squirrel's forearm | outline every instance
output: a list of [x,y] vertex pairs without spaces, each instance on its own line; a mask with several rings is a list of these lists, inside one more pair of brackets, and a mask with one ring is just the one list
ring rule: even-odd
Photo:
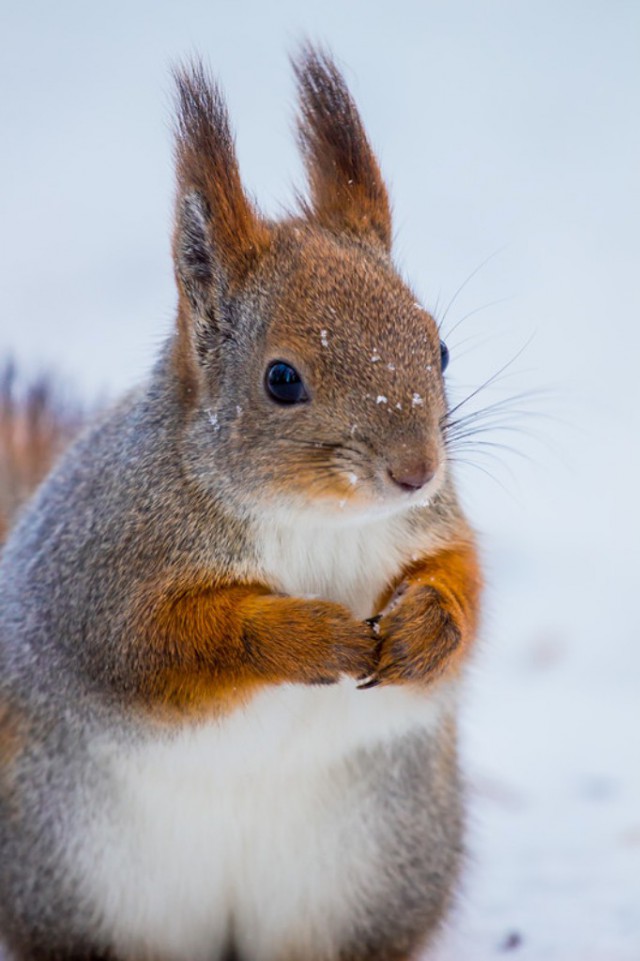
[[373,686],[378,683],[400,683],[408,681],[428,681],[456,669],[460,665],[474,638],[478,626],[480,597],[482,583],[477,553],[473,541],[465,539],[420,560],[406,568],[393,589],[380,600],[379,609],[382,614],[379,626],[381,634],[380,662],[373,679],[366,686]]
[[324,683],[335,681],[341,672],[364,676],[372,670],[375,642],[368,626],[356,621],[340,605],[271,594],[265,586],[240,584],[220,587],[202,586],[166,589],[160,598],[155,599],[143,640],[151,667],[144,674],[142,694],[155,705],[170,705],[183,709],[228,708],[260,686],[287,682]]
[[460,633],[460,653],[463,653],[473,639],[478,626],[482,580],[479,560],[476,548],[472,541],[465,541],[439,551],[431,557],[425,557],[417,564],[411,567],[405,576],[411,584],[418,584],[432,589],[437,593],[440,605],[451,618]]

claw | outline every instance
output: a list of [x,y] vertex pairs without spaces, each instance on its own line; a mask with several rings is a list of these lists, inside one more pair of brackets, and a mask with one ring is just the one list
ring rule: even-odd
[[360,690],[364,690],[371,689],[377,686],[381,683],[381,678],[375,675],[374,677],[362,684],[358,684],[357,689]]
[[380,622],[382,615],[376,615],[376,616],[366,619],[365,623],[369,625],[373,634],[379,637],[380,633]]

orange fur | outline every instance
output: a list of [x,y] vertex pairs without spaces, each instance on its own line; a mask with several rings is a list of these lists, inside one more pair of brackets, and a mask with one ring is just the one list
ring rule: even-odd
[[480,593],[482,584],[478,556],[473,544],[464,542],[439,551],[406,569],[393,590],[381,599],[379,609],[382,613],[378,626],[380,633],[379,663],[373,679],[365,687],[383,683],[395,683],[411,681],[428,682],[446,673],[458,670],[470,646],[478,626]]
[[22,753],[29,745],[29,724],[25,715],[17,709],[14,704],[6,700],[0,702],[0,805],[6,813],[13,817],[20,816],[20,807],[17,788],[18,784],[16,763]]
[[311,208],[303,206],[308,219],[333,232],[346,232],[356,236],[369,235],[389,250],[391,246],[391,217],[388,196],[377,161],[368,141],[360,116],[341,75],[331,58],[309,46],[293,65],[299,85],[300,103],[299,137],[307,169],[311,193]]
[[205,202],[209,219],[210,237],[224,268],[233,275],[232,280],[240,280],[269,242],[269,231],[249,201],[243,189],[225,105],[219,90],[207,77],[202,65],[196,63],[191,70],[176,73],[179,102],[176,145],[177,174],[179,195],[183,196],[192,191],[198,193]]
[[0,702],[0,769],[3,769],[15,759],[27,742],[24,719],[8,701]]
[[191,586],[169,585],[144,601],[138,616],[151,605],[151,619],[145,616],[151,668],[146,677],[144,695],[156,707],[174,707],[182,711],[229,710],[263,685],[282,683],[331,683],[344,673],[360,677],[368,676],[374,668],[375,639],[369,626],[357,621],[340,604],[275,595],[260,585],[215,585],[195,580]]

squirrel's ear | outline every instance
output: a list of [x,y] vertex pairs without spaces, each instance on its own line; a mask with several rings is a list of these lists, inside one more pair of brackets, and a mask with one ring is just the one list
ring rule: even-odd
[[335,232],[348,232],[372,237],[388,251],[391,246],[391,215],[388,195],[377,161],[366,136],[358,111],[341,74],[328,54],[307,44],[293,64],[299,88],[300,110],[298,125],[300,142],[310,185],[311,205],[306,210],[306,217]]
[[269,230],[243,190],[226,108],[220,92],[199,62],[187,68],[175,71],[177,90],[176,153],[178,190],[174,242],[174,259],[178,285],[191,303],[199,303],[214,315],[226,293],[238,285],[255,264],[269,244]]

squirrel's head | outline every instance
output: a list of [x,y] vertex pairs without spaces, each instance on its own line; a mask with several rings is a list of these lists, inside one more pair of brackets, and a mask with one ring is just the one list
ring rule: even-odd
[[178,74],[177,172],[178,188],[174,256],[179,295],[178,329],[172,355],[185,414],[190,468],[206,486],[219,487],[221,477],[234,485],[244,502],[320,508],[338,517],[395,512],[424,502],[440,488],[445,475],[445,452],[441,424],[446,411],[443,371],[447,356],[434,321],[395,270],[391,260],[391,217],[387,191],[355,106],[337,68],[326,55],[308,47],[294,65],[300,92],[299,134],[310,186],[310,196],[297,214],[275,224],[262,218],[243,190],[224,103],[200,65]]

